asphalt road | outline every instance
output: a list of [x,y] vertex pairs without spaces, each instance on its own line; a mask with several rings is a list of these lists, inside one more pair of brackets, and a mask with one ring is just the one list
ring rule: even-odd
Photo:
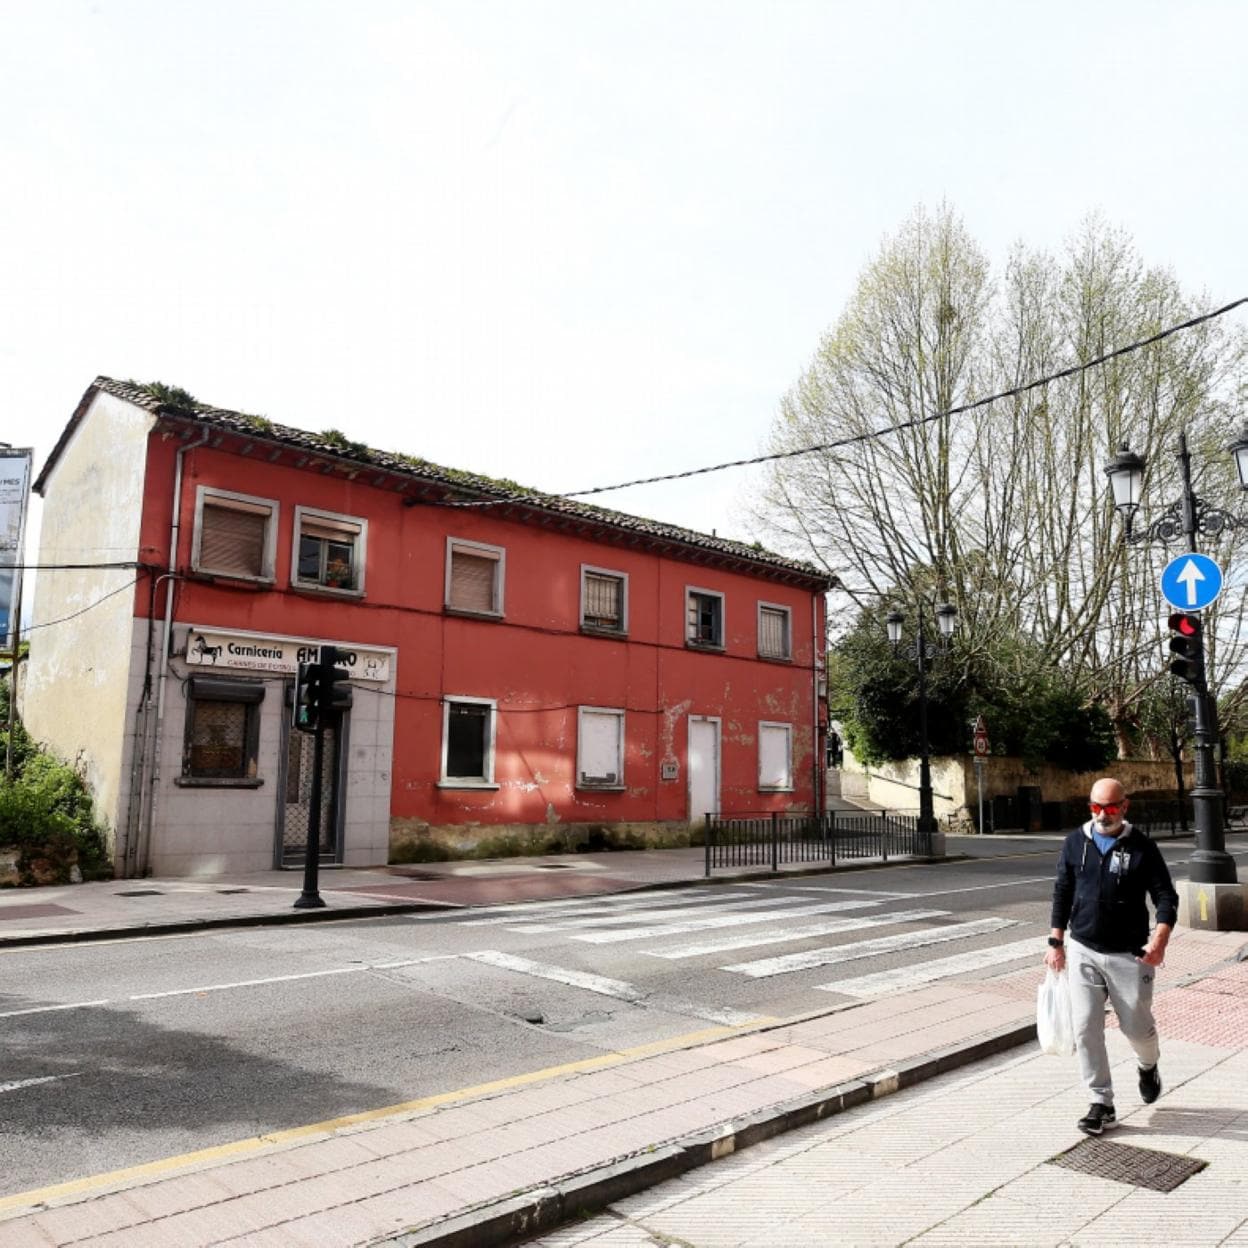
[[[517,905],[434,915],[4,951],[0,959],[0,1196],[274,1131],[320,1121],[761,1017],[782,1018],[893,992],[946,974],[983,978],[1041,960],[1056,843],[983,844],[975,861]],[[1191,854],[1190,841],[1162,846],[1172,865]]]

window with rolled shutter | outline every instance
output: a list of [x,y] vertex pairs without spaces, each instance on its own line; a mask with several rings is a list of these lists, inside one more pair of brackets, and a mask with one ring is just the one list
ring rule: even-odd
[[446,606],[454,610],[486,614],[499,614],[501,610],[502,555],[488,548],[472,547],[451,544],[448,551],[449,563]]
[[723,647],[723,598],[719,593],[689,590],[687,596],[687,640],[692,646]]
[[615,631],[623,631],[625,626],[624,605],[624,577],[586,570],[583,575],[583,594],[582,621],[587,627]]
[[363,553],[365,521],[313,512],[297,507],[296,512],[296,544],[293,579],[302,585],[310,585],[351,592],[363,591]]
[[267,530],[271,515],[270,511],[248,508],[244,509],[229,505],[205,500],[202,510],[198,566],[200,570],[224,574],[258,578],[266,577],[265,558]]
[[786,659],[790,657],[789,622],[789,612],[786,608],[763,606],[759,607],[759,633],[758,646],[760,656],[765,657]]

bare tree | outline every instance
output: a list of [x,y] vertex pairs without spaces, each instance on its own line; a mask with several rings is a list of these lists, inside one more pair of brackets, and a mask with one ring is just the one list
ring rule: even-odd
[[[1186,431],[1199,472],[1199,488],[1212,504],[1227,505],[1234,473],[1216,459],[1234,424],[1231,394],[1245,359],[1244,339],[1213,321],[1060,381],[953,416],[930,417],[1148,337],[1201,311],[1168,271],[1145,267],[1128,237],[1092,217],[1058,258],[1017,245],[994,282],[986,258],[949,207],[931,214],[920,208],[865,268],[848,308],[823,339],[810,366],[782,401],[770,444],[776,452],[836,441],[838,448],[774,463],[757,516],[780,542],[820,562],[860,604],[940,594],[955,599],[972,650],[982,655],[1027,654],[1073,674],[1111,711],[1124,753],[1139,719],[1133,709],[1160,678],[1165,609],[1157,589],[1165,550],[1123,544],[1121,524],[1111,508],[1102,466],[1124,441],[1148,459],[1147,501],[1154,514],[1180,492],[1172,446]],[[1245,660],[1240,626],[1248,600],[1241,578],[1206,617],[1214,686],[1239,689]],[[1246,534],[1228,528],[1205,546],[1209,554],[1235,563]],[[1023,649],[1001,645],[1016,636],[1035,644]]]

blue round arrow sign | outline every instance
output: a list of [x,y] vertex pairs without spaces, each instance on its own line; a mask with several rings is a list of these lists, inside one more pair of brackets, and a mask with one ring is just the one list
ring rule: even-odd
[[1211,604],[1220,593],[1223,583],[1223,572],[1214,560],[1201,554],[1187,553],[1174,558],[1165,568],[1161,577],[1161,589],[1166,601],[1174,607],[1184,611],[1198,610]]

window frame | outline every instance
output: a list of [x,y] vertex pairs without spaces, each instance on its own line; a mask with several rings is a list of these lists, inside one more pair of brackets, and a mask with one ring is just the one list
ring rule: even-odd
[[[303,591],[327,594],[340,597],[359,598],[364,597],[368,522],[365,518],[304,505],[295,505],[294,512],[290,576],[291,587]],[[324,522],[329,526],[336,524],[350,525],[358,529],[353,538],[354,555],[357,584],[355,588],[333,587],[318,581],[314,582],[301,579],[299,575],[300,547],[304,519]]]
[[[455,789],[497,790],[500,786],[495,780],[496,742],[498,719],[498,708],[496,699],[465,695],[444,694],[442,701],[442,731],[440,772],[437,787]],[[484,777],[480,779],[448,776],[447,769],[449,746],[449,727],[450,709],[453,704],[481,705],[490,708],[488,737],[484,744]]]
[[[583,631],[597,635],[624,637],[628,635],[629,583],[628,573],[617,570],[582,563],[580,567],[580,627]],[[610,577],[620,582],[620,623],[617,628],[586,621],[587,576]]]
[[[759,792],[794,792],[793,741],[793,726],[791,722],[775,721],[758,721],[758,761],[757,786]],[[787,783],[777,785],[764,783],[763,764],[763,750],[762,745],[764,729],[783,729],[785,734],[785,763]]]
[[[726,594],[722,591],[686,584],[684,598],[684,615],[683,626],[686,647],[698,650],[720,652],[726,650]],[[714,641],[705,641],[690,636],[690,623],[689,616],[692,597],[694,594],[718,599],[718,639]]]
[[[261,584],[273,584],[275,580],[275,560],[278,528],[280,517],[280,504],[277,500],[254,496],[209,485],[198,485],[196,494],[190,568],[196,573]],[[206,501],[218,503],[228,509],[231,502],[248,504],[248,508],[233,508],[241,511],[250,508],[265,508],[268,512],[262,557],[262,570],[260,575],[219,570],[203,566],[201,557],[203,530],[203,512]]]
[[[624,774],[626,755],[626,709],[617,707],[577,706],[577,743],[575,787],[580,790],[603,792],[620,792],[625,790]],[[615,717],[618,726],[617,739],[617,779],[613,782],[600,782],[586,776],[583,767],[584,737],[584,725],[586,712],[592,715],[610,715]]]
[[[757,649],[759,658],[770,661],[793,663],[792,607],[783,604],[761,601],[757,605]],[[782,613],[785,621],[784,630],[785,652],[781,654],[773,654],[763,651],[763,624],[764,610]]]
[[[175,785],[182,787],[207,788],[260,788],[265,781],[258,775],[261,708],[265,695],[265,686],[262,680],[240,679],[231,677],[194,675],[188,678],[184,725],[181,773],[174,778]],[[214,776],[195,774],[190,770],[197,705],[207,702],[241,704],[245,707],[242,749],[242,774],[235,776]]]
[[[506,552],[505,547],[447,535],[446,543],[443,610],[448,613],[476,618],[504,618],[504,603]],[[494,591],[494,609],[487,611],[476,610],[452,605],[450,601],[454,553],[460,549],[466,554],[495,560]]]

